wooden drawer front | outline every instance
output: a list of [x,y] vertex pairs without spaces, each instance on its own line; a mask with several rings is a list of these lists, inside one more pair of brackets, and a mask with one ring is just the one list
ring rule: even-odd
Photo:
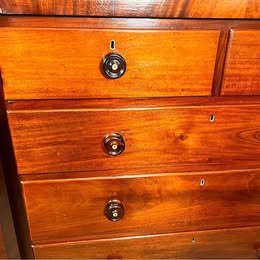
[[256,259],[256,253],[255,246],[260,240],[260,227],[248,228],[199,232],[193,232],[155,236],[143,237],[139,237],[108,240],[85,241],[72,243],[41,245],[34,246],[34,251],[36,259],[75,259],[79,258],[92,259],[192,259],[224,259],[240,259],[244,258],[251,259]]
[[[86,239],[119,237],[196,230],[260,225],[260,171],[220,172],[171,174],[160,176],[143,176],[99,178],[61,179],[30,181],[22,181],[23,191],[32,240],[35,244]],[[125,216],[117,222],[112,222],[105,217],[104,212],[105,205],[111,200],[119,200],[124,204]],[[205,183],[200,184],[203,178]]]
[[[231,164],[237,166],[256,167],[260,166],[259,156],[260,152],[260,109],[259,105],[224,106],[186,107],[169,107],[134,109],[86,110],[53,110],[31,111],[10,111],[8,115],[11,132],[19,174],[77,171],[93,170],[126,169],[135,169],[143,167],[153,167],[186,165],[187,169],[192,165],[205,165],[210,169],[216,169],[216,165]],[[125,149],[123,153],[117,156],[108,155],[102,148],[104,136],[109,133],[120,133],[125,141]],[[210,114],[215,115],[215,122],[210,122]]]
[[227,95],[260,95],[260,30],[244,31],[235,30],[231,32],[231,41],[228,52],[227,57],[224,79],[222,90],[222,94]]
[[[152,31],[138,30],[122,30],[46,29],[17,29],[1,30],[0,40],[2,47],[0,53],[1,60],[0,64],[5,93],[5,98],[10,100],[19,99],[69,98],[116,97],[142,97],[165,96],[193,96],[210,95],[219,33],[218,31],[195,31],[191,30],[175,31],[156,30]],[[113,52],[110,48],[110,40],[115,40],[116,50],[113,51],[119,53],[125,58],[127,65],[126,73],[120,78],[112,80],[103,76],[100,64],[104,56],[108,53]]]

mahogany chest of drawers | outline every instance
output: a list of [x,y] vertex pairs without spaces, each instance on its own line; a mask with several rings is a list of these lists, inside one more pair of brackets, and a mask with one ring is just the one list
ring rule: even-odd
[[[19,211],[16,206],[17,222],[27,239],[20,233],[20,243],[26,248],[24,256],[38,259],[65,258],[109,259],[204,258],[258,258],[260,249],[260,22],[260,4],[243,1],[238,5],[230,0],[225,4],[220,1],[135,1],[131,3],[125,1],[88,1],[81,3],[48,1],[44,2],[38,1],[2,1],[0,23],[0,66],[3,95],[7,121],[5,126],[10,132],[10,140],[14,158],[13,163],[17,168],[10,173],[10,178],[17,178],[19,185],[17,193],[23,201]],[[28,14],[36,16],[15,16],[10,14]]]

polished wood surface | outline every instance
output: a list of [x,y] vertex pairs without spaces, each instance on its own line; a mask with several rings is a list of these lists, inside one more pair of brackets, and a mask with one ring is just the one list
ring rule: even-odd
[[[216,172],[210,174],[206,172],[156,175],[148,176],[143,175],[137,176],[127,176],[102,178],[97,176],[92,178],[78,178],[76,173],[74,179],[54,179],[50,180],[22,181],[25,202],[32,239],[35,244],[79,240],[84,239],[121,237],[137,235],[143,235],[185,231],[260,225],[259,215],[260,211],[260,170],[248,171]],[[124,206],[125,214],[123,218],[117,222],[111,222],[104,215],[105,204],[114,199],[121,201]]]
[[[137,32],[137,29],[149,30],[163,33],[164,30],[169,31],[183,31],[192,33],[194,29],[193,33],[210,30],[211,31],[220,32],[219,43],[216,53],[216,58],[215,65],[215,71],[212,84],[212,89],[208,90],[204,89],[216,97],[221,92],[222,78],[226,54],[227,45],[232,38],[227,36],[231,27],[233,31],[249,30],[257,32],[260,27],[260,20],[218,20],[217,23],[213,20],[195,20],[161,19],[128,19],[120,18],[116,19],[108,18],[104,19],[92,18],[71,18],[44,17],[44,20],[40,17],[27,17],[5,16],[0,16],[0,23],[1,29],[9,31],[23,30],[23,31],[32,29],[42,31],[54,30],[62,31],[70,28],[80,34],[80,27],[86,34],[86,31],[99,31],[99,29],[106,30],[113,32],[124,31],[125,33],[131,31]],[[24,61],[19,63],[17,59],[18,67],[21,69],[19,77],[14,77],[16,73],[16,67],[11,65],[15,62],[11,59],[16,59],[10,51],[8,61],[10,68],[15,74],[9,74],[9,81],[18,84],[23,84],[25,88],[18,90],[21,91],[19,98],[22,98],[27,92],[32,90],[25,84],[26,81],[22,82],[19,78],[31,77],[30,81],[42,85],[40,78],[43,77],[47,78],[47,75],[43,73],[33,64],[30,66],[35,67],[36,75],[31,75],[30,68],[27,68],[27,74],[22,73],[23,68],[18,64],[23,64]],[[164,96],[164,95],[168,96],[180,94],[187,95],[189,90],[194,92],[192,95],[196,92],[201,91],[195,87],[191,90],[188,86],[184,86],[186,93],[180,93],[184,87],[177,89],[172,85],[170,85],[171,94],[164,88],[164,94],[159,93],[158,87],[148,88],[152,91],[153,95]],[[46,66],[51,63],[47,69],[50,73],[48,78],[50,85],[54,85],[52,75],[60,75],[59,82],[65,80],[61,74],[62,70],[65,72],[71,68],[71,62],[66,71],[64,67],[60,70],[60,67],[48,61],[44,58]],[[53,88],[46,86],[42,86],[42,88],[45,92],[44,96],[54,95],[48,92],[55,92],[58,88],[61,93],[69,89],[72,93],[71,97],[75,97],[78,93],[79,95],[78,88],[75,89],[71,84],[68,86],[67,82],[63,82],[65,86],[55,86]],[[187,71],[185,72],[186,78],[183,74],[183,82],[189,81],[190,73],[188,77],[187,75],[190,71],[189,64],[185,64]],[[116,89],[112,89],[113,92],[120,92],[124,94],[124,91],[120,87]],[[81,82],[82,85],[81,94],[85,95],[84,89],[84,78]],[[44,94],[41,92],[38,97],[34,92],[34,98],[40,98]],[[138,89],[138,93],[126,93],[129,95],[137,95],[142,91]],[[86,78],[86,71],[81,71],[82,77]],[[30,65],[30,57],[26,57],[27,65]],[[87,89],[93,93],[93,88],[87,85]],[[112,80],[101,78],[110,84]],[[6,57],[6,51],[4,47],[1,52],[5,53],[4,57]],[[77,66],[72,63],[72,67],[77,71]],[[33,89],[37,89],[40,93],[40,88],[32,86]],[[109,41],[105,47],[109,51]],[[152,96],[148,93],[143,93],[144,96]],[[52,96],[52,98],[58,98],[59,94]],[[20,61],[24,59],[21,52]],[[52,69],[56,67],[57,70],[53,73]],[[26,50],[26,46],[22,46],[22,50]],[[39,39],[34,39],[35,45]],[[192,82],[192,85],[195,86],[197,82]],[[83,69],[85,63],[85,60],[81,67]],[[256,81],[258,77],[250,79]],[[66,98],[69,98],[69,93],[66,94]],[[167,60],[171,60],[169,56],[167,56]],[[100,76],[100,70],[96,71]],[[129,91],[131,91],[133,87],[129,87]],[[3,66],[4,62],[1,62],[0,65]],[[94,91],[102,92],[100,89]],[[196,65],[192,68],[196,70]],[[135,92],[138,87],[134,87]],[[37,46],[38,50],[42,47]],[[67,49],[64,51],[66,56]],[[83,48],[82,46],[78,46],[78,48]],[[83,51],[87,53],[88,49]],[[177,81],[174,78],[172,82]],[[155,74],[159,75],[160,71]],[[11,86],[12,89],[17,87]],[[157,55],[157,51],[156,49],[155,55]],[[136,57],[135,54],[130,55]],[[170,72],[173,74],[178,72]],[[102,84],[101,89],[104,89]],[[64,49],[66,45],[64,42]],[[39,58],[36,59],[40,62]],[[164,73],[168,74],[165,70]],[[10,40],[8,44],[10,46]],[[54,56],[53,58],[57,60]],[[75,75],[70,76],[75,77]]]
[[150,109],[154,108],[155,109],[159,107],[170,108],[174,106],[215,106],[224,105],[228,106],[241,105],[260,105],[260,100],[258,96],[225,96],[220,96],[198,97],[184,97],[162,98],[149,98],[127,99],[82,99],[76,100],[72,99],[60,100],[15,100],[16,101],[9,100],[4,103],[9,114],[17,110],[21,111],[28,111],[32,110],[36,111],[47,110],[52,110],[87,109],[95,110],[116,109]]
[[224,67],[227,50],[227,48],[229,41],[229,30],[221,30],[219,41],[218,49],[216,58],[214,75],[213,80],[212,88],[211,92],[212,96],[220,96],[221,92],[222,83],[223,77]]
[[[38,29],[10,29],[1,30],[0,40],[4,48],[0,48],[1,66],[1,72],[5,93],[5,98],[10,100],[19,99],[74,98],[140,97],[193,96],[207,96],[211,94],[213,76],[218,43],[219,32],[211,30],[196,31],[192,30],[157,30],[151,31],[143,30],[104,30]],[[125,74],[119,79],[108,79],[103,74],[100,64],[105,55],[111,52],[120,53],[126,61],[127,67]],[[116,50],[110,50],[110,40],[115,40]]]
[[6,14],[29,14],[52,15],[95,16],[99,16],[118,17],[122,16],[129,17],[157,17],[182,18],[186,17],[193,18],[260,18],[259,10],[260,6],[259,1],[242,0],[213,0],[209,1],[203,0],[143,0],[136,1],[120,0],[99,1],[95,0],[78,1],[68,0],[49,0],[45,1],[39,0],[2,0],[0,7],[1,13]]
[[[208,165],[208,169],[214,169],[215,164],[223,164],[236,163],[237,167],[246,163],[247,167],[259,167],[259,156],[260,150],[258,134],[260,129],[259,121],[259,105],[243,105],[224,106],[194,106],[123,109],[67,109],[47,110],[9,111],[8,117],[19,174],[97,170],[122,169],[135,169],[144,167],[173,166],[177,164],[186,165],[187,170],[191,164],[203,164]],[[110,133],[118,133],[122,135],[125,141],[125,151],[118,156],[112,156],[105,153],[102,148],[104,136]],[[210,122],[210,115],[214,115],[214,122]]]
[[[260,206],[259,117],[259,32],[260,26],[258,1],[215,0],[133,1],[83,1],[11,1],[1,0],[0,13],[23,13],[53,15],[48,17],[0,15],[0,70],[5,96],[5,104],[1,101],[1,130],[4,123],[4,133],[0,132],[5,167],[8,171],[9,192],[15,218],[22,258],[33,258],[32,247],[37,259],[66,258],[100,258],[104,259],[145,258],[200,258],[255,258],[260,249],[259,225]],[[105,78],[100,67],[102,59],[107,53],[113,51],[118,52],[127,60],[127,72],[122,78],[115,80]],[[102,143],[105,134],[120,133],[126,145],[123,153],[117,156],[106,154]],[[119,217],[105,207],[112,200],[114,208],[119,206],[125,216],[115,223],[107,219]],[[162,17],[223,18],[228,19],[158,19]],[[8,113],[8,120],[13,144],[12,148],[6,120],[5,109]],[[7,250],[6,225],[1,226]],[[60,15],[78,15],[86,17],[54,17]],[[115,40],[115,50],[110,49],[110,40]]]
[[260,31],[260,27],[259,30],[251,30],[243,31],[237,30],[231,31],[231,38],[227,55],[222,94],[227,95],[260,95]]
[[55,259],[59,258],[74,259],[79,257],[85,259],[210,259],[214,258],[219,259],[255,259],[256,255],[255,244],[260,241],[260,227],[246,228],[223,230],[217,230],[197,232],[191,232],[153,236],[146,236],[132,237],[117,239],[98,240],[56,244],[38,245],[34,246],[34,250],[36,259]]
[[228,32],[231,29],[243,29],[250,30],[259,29],[260,23],[259,19],[250,20],[248,19],[217,19],[219,20],[211,19],[161,19],[155,18],[151,19],[147,18],[110,18],[76,17],[68,17],[46,16],[45,17],[39,16],[30,16],[0,15],[0,26],[4,28],[6,27],[13,28],[26,28],[30,29],[37,28],[44,28],[42,29],[51,28],[65,28],[84,29],[82,28],[91,29],[135,29],[147,29],[151,30],[174,29],[215,30],[223,30]]

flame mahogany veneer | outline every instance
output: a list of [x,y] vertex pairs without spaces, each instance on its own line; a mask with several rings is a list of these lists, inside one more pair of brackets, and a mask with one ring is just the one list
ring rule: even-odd
[[255,19],[260,17],[259,13],[260,5],[259,1],[242,0],[244,1],[230,0],[225,1],[221,0],[140,0],[136,1],[122,0],[109,0],[105,1],[95,0],[76,1],[70,0],[3,0],[1,2],[1,13],[8,14],[22,14],[45,15],[96,16],[111,17],[133,17],[186,18],[253,18]]

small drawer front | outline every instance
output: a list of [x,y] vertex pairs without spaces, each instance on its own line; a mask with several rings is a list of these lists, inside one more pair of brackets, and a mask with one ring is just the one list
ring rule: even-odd
[[244,31],[236,30],[231,32],[231,40],[227,55],[226,65],[222,90],[222,95],[260,95],[260,30]]
[[[31,181],[22,181],[23,191],[32,241],[36,244],[88,239],[107,238],[141,235],[157,234],[195,230],[201,230],[260,225],[260,171],[234,171],[232,172],[210,172],[174,174],[147,176],[92,178],[76,178],[76,173],[74,179],[55,179]],[[113,207],[109,216],[107,212],[107,205],[116,200],[124,213],[116,220],[111,218],[120,212]]]
[[203,232],[191,232],[175,234],[170,234],[157,236],[139,237],[108,240],[84,241],[72,243],[38,245],[34,246],[34,251],[36,259],[76,259],[80,257],[82,259],[212,259],[213,257],[216,259],[257,259],[256,247],[260,240],[260,227],[247,228],[224,230],[215,230]]
[[250,167],[259,167],[260,141],[259,137],[260,129],[260,105],[250,105],[230,106],[224,105],[222,106],[213,106],[165,107],[134,109],[111,109],[47,110],[9,111],[8,117],[19,174],[24,174],[57,172],[80,171],[125,169],[134,169],[150,167],[169,167],[182,166],[189,170],[191,165],[203,165],[209,167],[206,169],[216,169],[217,165],[230,165],[230,169],[243,166]]
[[[188,96],[210,96],[219,36],[219,31],[209,30],[200,31],[190,30],[121,30],[47,29],[37,28],[27,29],[18,28],[1,30],[0,39],[1,44],[0,57],[1,74],[5,91],[6,100],[23,99],[71,98],[145,97]],[[112,79],[104,76],[102,62],[105,56],[110,52],[122,55],[126,63],[126,71],[120,78]],[[111,64],[110,70],[118,72],[118,64]]]

